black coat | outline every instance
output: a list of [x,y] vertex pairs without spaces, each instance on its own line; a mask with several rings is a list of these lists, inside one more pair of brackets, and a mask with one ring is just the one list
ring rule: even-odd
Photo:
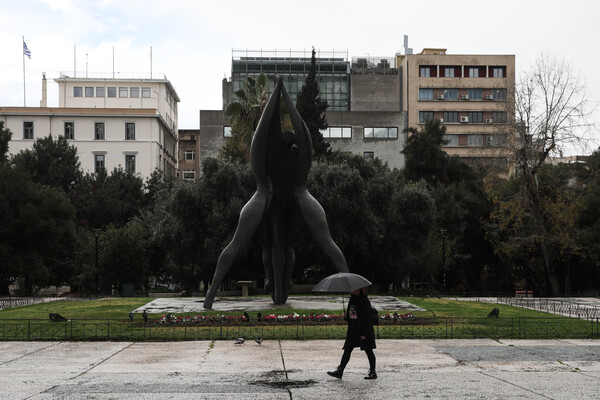
[[[348,304],[346,319],[348,322],[348,327],[346,340],[342,349],[360,347],[361,350],[374,349],[376,348],[373,324],[371,313],[371,304],[366,294],[361,292],[359,295],[352,295]],[[360,336],[365,336],[366,340],[360,340]]]

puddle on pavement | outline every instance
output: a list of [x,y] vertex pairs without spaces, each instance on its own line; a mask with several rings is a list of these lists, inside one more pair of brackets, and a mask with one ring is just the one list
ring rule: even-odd
[[277,381],[261,380],[253,381],[248,383],[255,385],[266,386],[271,388],[280,389],[303,388],[312,386],[317,382],[314,380],[296,380],[298,381],[290,380]]

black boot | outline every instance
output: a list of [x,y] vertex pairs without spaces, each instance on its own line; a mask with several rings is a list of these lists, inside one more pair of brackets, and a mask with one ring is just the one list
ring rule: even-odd
[[331,376],[336,378],[341,379],[343,374],[344,368],[343,368],[340,366],[339,366],[333,371],[328,371],[327,374]]
[[377,379],[377,375],[375,371],[374,370],[370,370],[367,376],[366,376],[363,378],[369,380],[376,379]]

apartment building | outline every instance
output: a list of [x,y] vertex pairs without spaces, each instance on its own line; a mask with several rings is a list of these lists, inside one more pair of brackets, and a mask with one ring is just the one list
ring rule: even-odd
[[445,49],[425,49],[419,54],[398,56],[397,61],[402,77],[402,102],[406,111],[407,126],[421,129],[428,120],[439,119],[446,128],[444,149],[447,154],[459,157],[467,163],[482,163],[508,167],[508,152],[506,148],[507,138],[501,126],[513,119],[508,105],[514,91],[515,79],[515,55],[448,55]]
[[0,118],[13,133],[9,146],[9,154],[15,154],[22,150],[31,148],[36,139],[50,135],[55,137],[64,136],[77,150],[82,169],[93,174],[103,167],[110,171],[115,168],[122,168],[138,175],[144,179],[148,177],[156,170],[163,171],[166,176],[175,176],[177,172],[177,119],[177,105],[180,100],[174,88],[166,78],[123,77],[113,78],[109,76],[87,77],[77,77],[73,74],[61,73],[60,77],[54,80],[59,87],[59,107],[47,107],[46,88],[47,83],[45,75],[42,81],[43,97],[39,107],[0,107]]

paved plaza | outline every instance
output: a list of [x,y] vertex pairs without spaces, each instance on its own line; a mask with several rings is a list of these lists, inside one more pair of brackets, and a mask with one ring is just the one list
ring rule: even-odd
[[[260,297],[221,297],[215,298],[212,309],[214,311],[259,311],[267,309],[284,308],[290,308],[298,310],[322,309],[336,311],[341,314],[343,307],[343,303],[348,304],[348,295],[343,299],[341,295],[327,296],[290,296],[285,305],[274,305],[272,299],[266,296]],[[139,313],[145,311],[149,313],[170,313],[199,312],[208,311],[203,307],[204,297],[184,297],[182,298],[158,298],[133,311]],[[420,307],[392,296],[370,296],[371,305],[379,310],[398,311],[422,311]]]
[[356,349],[341,381],[327,376],[325,372],[337,366],[342,352],[341,340],[295,341],[264,341],[260,345],[250,338],[240,345],[232,341],[209,341],[149,343],[115,342],[0,342],[0,399],[29,399],[33,400],[76,399],[286,399],[471,399],[600,399],[600,341],[587,340],[379,340],[377,344],[378,380],[364,381],[369,364],[364,354]]

